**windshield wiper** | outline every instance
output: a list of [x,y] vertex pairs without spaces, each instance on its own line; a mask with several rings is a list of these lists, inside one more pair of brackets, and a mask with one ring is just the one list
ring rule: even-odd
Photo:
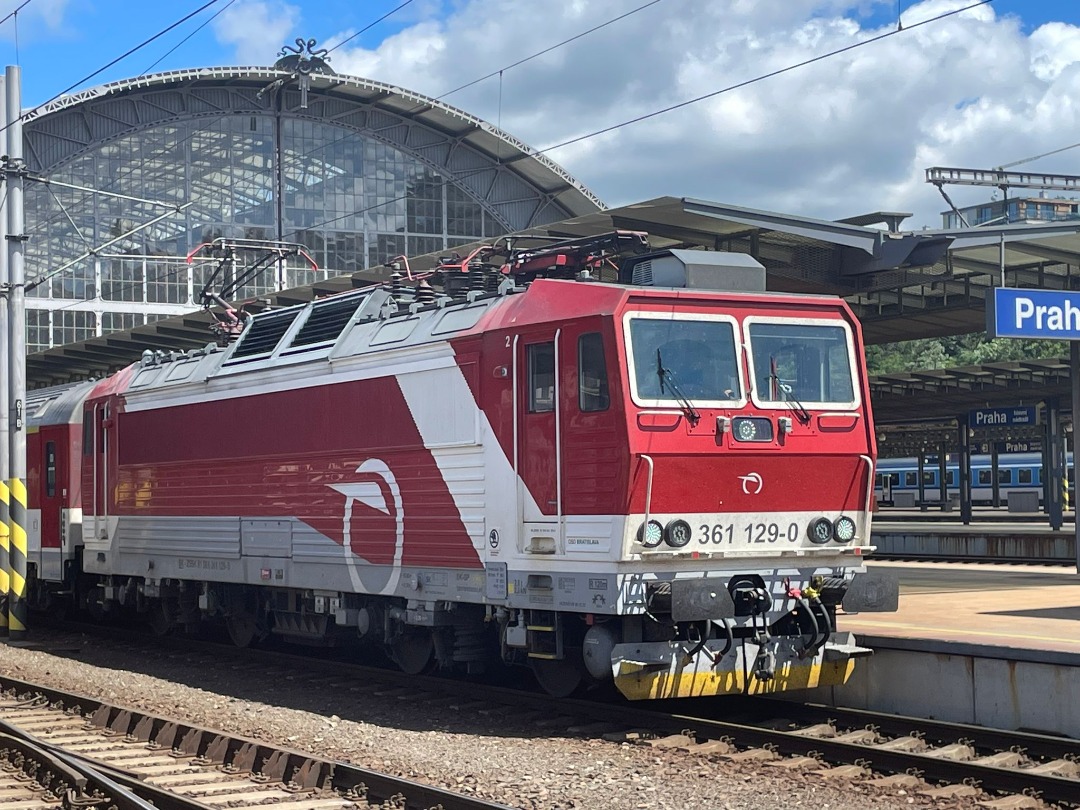
[[660,394],[665,393],[665,381],[670,388],[693,427],[702,418],[690,401],[682,392],[675,381],[673,372],[663,366],[660,347],[656,349],[657,370],[660,383]]
[[809,424],[811,418],[811,414],[793,393],[791,385],[782,382],[778,376],[771,374],[770,379],[775,382],[778,391],[782,393],[783,397],[782,401],[789,403],[793,412],[802,424]]

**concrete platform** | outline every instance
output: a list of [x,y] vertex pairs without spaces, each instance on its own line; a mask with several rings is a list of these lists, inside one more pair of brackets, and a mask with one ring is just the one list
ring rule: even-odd
[[[1011,660],[1026,653],[1042,654],[1052,650],[1080,656],[1080,576],[1073,569],[1051,566],[966,563],[904,563],[869,560],[869,569],[894,572],[901,580],[900,610],[896,613],[864,614],[838,617],[839,628],[877,639],[930,639],[996,649]],[[994,650],[980,650],[981,654],[994,655]]]
[[871,569],[893,571],[901,577],[900,610],[894,614],[839,615],[838,628],[856,633],[861,643],[874,649],[874,655],[859,661],[851,681],[843,687],[819,691],[818,698],[831,704],[1011,729],[1026,729],[1080,738],[1080,648],[1080,575],[1064,567],[951,563],[896,563],[871,561]]
[[1053,531],[1045,521],[982,521],[964,525],[953,519],[932,519],[923,514],[922,519],[889,520],[878,514],[872,523],[872,542],[881,556],[897,555],[909,558],[932,559],[938,558],[1005,561],[1072,562],[1076,560],[1075,525],[1069,522],[1060,530]]

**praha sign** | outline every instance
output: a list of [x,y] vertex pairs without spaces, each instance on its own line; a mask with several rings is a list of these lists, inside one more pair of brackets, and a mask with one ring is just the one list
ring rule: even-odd
[[1080,340],[1080,293],[1074,292],[1012,288],[995,288],[993,298],[987,300],[987,331],[991,337],[1038,338],[1064,340]]
[[969,426],[976,429],[981,428],[1022,426],[1035,425],[1037,413],[1035,406],[1014,406],[1012,407],[990,408],[972,410],[969,414]]

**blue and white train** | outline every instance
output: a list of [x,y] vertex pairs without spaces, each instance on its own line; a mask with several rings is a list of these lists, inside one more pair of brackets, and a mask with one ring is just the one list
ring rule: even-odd
[[[1043,461],[1041,453],[1002,453],[998,459],[999,502],[1006,504],[1009,492],[1037,492],[1041,503],[1043,492]],[[875,492],[878,503],[893,503],[898,492],[914,493],[917,503],[919,494],[918,460],[914,457],[877,460],[875,477]],[[973,455],[971,463],[971,486],[972,502],[978,504],[991,504],[993,499],[993,472],[990,455]],[[940,502],[939,466],[936,460],[925,462],[923,473],[925,501]],[[959,495],[959,477],[958,460],[952,459],[946,463],[946,491],[949,498]],[[1070,452],[1067,459],[1067,469],[1071,469],[1074,455]],[[1073,500],[1073,482],[1069,475],[1070,504]],[[889,486],[884,486],[887,475]]]

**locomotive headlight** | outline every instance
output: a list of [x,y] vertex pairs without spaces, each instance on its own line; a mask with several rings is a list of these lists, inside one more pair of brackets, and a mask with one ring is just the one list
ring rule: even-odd
[[843,543],[851,542],[855,538],[856,532],[856,525],[853,519],[847,516],[840,516],[836,521],[833,527],[833,535],[836,541]]
[[759,417],[742,417],[733,419],[733,437],[740,442],[767,442],[773,440],[773,428],[771,419]]
[[822,544],[827,543],[833,538],[833,524],[827,517],[819,517],[811,522],[808,526],[808,534],[810,541],[816,544]]
[[646,548],[651,549],[658,547],[663,540],[664,532],[664,527],[657,521],[653,520],[649,520],[647,524],[643,524],[639,529],[637,539],[640,544]]
[[681,548],[689,544],[692,536],[692,531],[690,526],[685,520],[679,519],[674,519],[668,523],[664,530],[665,541],[671,546],[677,548]]

